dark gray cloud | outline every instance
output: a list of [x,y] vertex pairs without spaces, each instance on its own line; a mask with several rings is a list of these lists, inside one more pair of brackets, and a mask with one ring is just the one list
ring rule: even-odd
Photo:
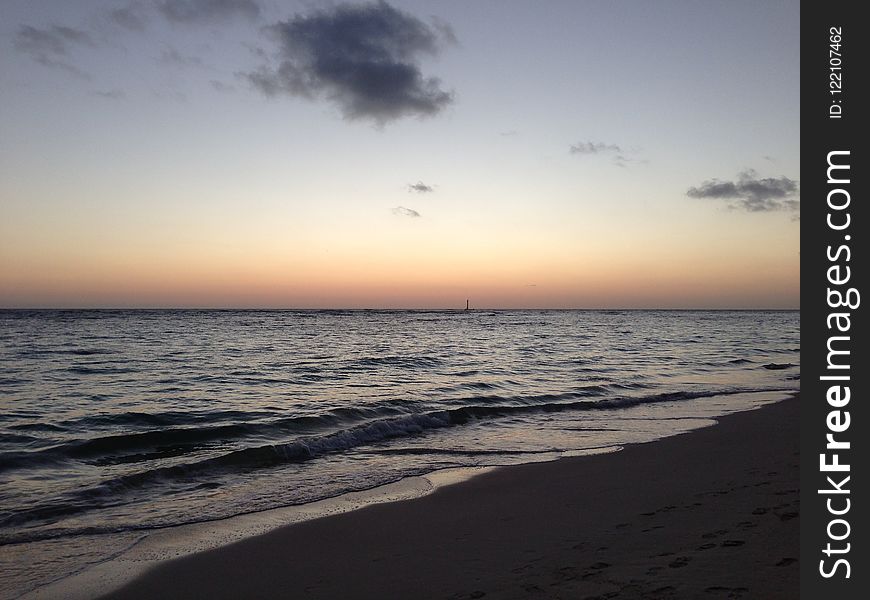
[[417,218],[421,217],[421,214],[415,210],[401,206],[391,209],[394,215],[408,217],[413,218]]
[[71,62],[69,57],[71,49],[78,46],[93,47],[94,42],[90,35],[84,31],[66,26],[53,25],[45,28],[38,28],[27,25],[22,25],[15,35],[14,45],[17,51],[28,55],[39,64],[64,70],[79,77],[88,78],[88,74],[77,67]]
[[799,199],[793,199],[799,192],[798,182],[787,177],[771,178],[760,178],[755,170],[749,169],[740,173],[735,181],[723,181],[716,179],[706,181],[696,187],[692,187],[685,193],[692,198],[732,201],[732,207],[741,208],[751,212],[763,212],[780,210],[797,211],[800,207]]
[[268,96],[284,94],[311,99],[324,98],[336,104],[346,119],[369,119],[380,125],[405,116],[432,116],[443,110],[453,99],[452,93],[443,90],[439,78],[423,76],[419,63],[421,56],[438,54],[442,44],[444,25],[434,27],[382,1],[368,4],[343,4],[277,23],[269,28],[279,42],[278,63],[244,75],[253,86]]
[[184,24],[193,24],[208,23],[240,17],[255,19],[260,15],[260,6],[253,0],[162,0],[158,5],[158,10],[168,21]]
[[425,193],[429,193],[434,192],[434,187],[423,183],[421,180],[416,183],[412,184],[408,184],[408,192]]
[[623,149],[619,146],[615,144],[609,144],[601,142],[596,142],[586,141],[584,142],[580,142],[571,145],[569,150],[571,154],[591,154],[595,155],[600,154],[623,154]]

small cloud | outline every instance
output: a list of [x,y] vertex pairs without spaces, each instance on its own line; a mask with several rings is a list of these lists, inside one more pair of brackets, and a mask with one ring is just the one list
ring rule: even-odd
[[22,25],[16,34],[14,44],[17,51],[28,55],[35,61],[41,65],[61,69],[79,77],[87,79],[89,75],[71,63],[68,58],[72,48],[77,47],[91,47],[96,46],[91,38],[85,31],[65,26],[54,25],[44,28],[38,28],[27,25]]
[[413,184],[408,184],[408,192],[425,193],[429,193],[434,192],[434,187],[423,183],[422,181],[418,181],[417,183]]
[[408,217],[413,218],[417,218],[421,217],[421,214],[415,210],[401,206],[390,209],[394,215]]
[[583,141],[569,146],[569,153],[573,155],[606,155],[610,156],[614,165],[624,168],[634,164],[647,164],[649,160],[632,157],[631,154],[636,154],[638,150],[631,148],[625,148],[616,144],[601,142]]
[[782,210],[791,211],[798,211],[800,207],[800,200],[791,198],[799,193],[798,182],[787,177],[771,178],[760,178],[755,170],[747,169],[739,174],[735,181],[723,181],[716,179],[706,181],[696,187],[692,187],[685,193],[692,198],[736,201],[731,208],[739,208],[752,212],[765,212]]
[[158,4],[158,9],[165,19],[171,22],[182,24],[197,24],[228,20],[239,17],[255,20],[260,14],[260,6],[253,0],[164,0]]
[[119,89],[113,89],[109,90],[96,90],[92,92],[92,95],[110,100],[121,100],[126,98],[126,94],[123,90]]
[[515,130],[509,130],[505,131],[499,132],[499,135],[503,137],[513,137],[518,135],[518,132]]
[[768,155],[764,155],[762,158],[765,160],[772,162],[776,162],[776,158],[772,156]]
[[598,142],[584,141],[586,142],[579,142],[571,145],[569,150],[571,154],[594,154],[592,155],[611,153],[617,153],[621,154],[623,151],[621,147],[617,145]]
[[277,67],[267,66],[243,75],[254,87],[267,96],[286,94],[311,100],[322,98],[336,105],[347,120],[371,120],[380,126],[406,116],[426,117],[440,113],[453,99],[452,93],[444,90],[438,77],[424,77],[419,64],[421,56],[438,54],[443,39],[449,40],[444,24],[432,26],[382,1],[368,4],[344,4],[291,18],[267,28],[279,43]]

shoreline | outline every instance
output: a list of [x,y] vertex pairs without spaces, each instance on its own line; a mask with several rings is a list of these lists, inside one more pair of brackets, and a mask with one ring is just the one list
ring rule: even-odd
[[23,600],[52,599],[85,600],[111,593],[166,562],[217,549],[288,527],[315,520],[343,514],[382,504],[412,501],[429,495],[444,487],[458,484],[495,470],[523,465],[553,462],[570,457],[591,456],[621,451],[622,445],[565,451],[561,457],[516,464],[445,468],[360,490],[348,492],[307,503],[260,510],[224,518],[190,523],[143,531],[141,537],[104,560],[86,565],[78,570],[13,597]]
[[372,504],[347,512],[283,526],[257,536],[149,566],[141,575],[104,598],[186,597],[191,595],[222,597],[297,595],[314,598],[342,597],[544,597],[607,594],[622,590],[634,597],[683,597],[694,594],[714,597],[749,597],[790,598],[797,594],[798,504],[797,446],[799,395],[757,408],[719,417],[716,425],[625,448],[618,452],[502,467],[414,499]]

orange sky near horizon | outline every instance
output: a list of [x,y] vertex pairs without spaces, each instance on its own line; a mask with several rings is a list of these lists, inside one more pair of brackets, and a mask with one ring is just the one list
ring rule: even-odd
[[644,237],[640,230],[622,241],[610,236],[578,238],[544,230],[534,239],[509,233],[481,234],[472,241],[441,243],[442,231],[409,230],[403,226],[372,237],[364,236],[318,243],[311,239],[293,242],[262,238],[241,240],[223,246],[202,241],[189,244],[141,245],[132,240],[103,240],[103,246],[43,247],[40,252],[15,252],[5,247],[0,265],[0,300],[4,306],[164,307],[363,308],[454,308],[463,306],[466,298],[479,308],[798,308],[800,263],[789,250],[757,252],[748,241],[736,249],[731,235],[721,240],[708,231],[696,240]]

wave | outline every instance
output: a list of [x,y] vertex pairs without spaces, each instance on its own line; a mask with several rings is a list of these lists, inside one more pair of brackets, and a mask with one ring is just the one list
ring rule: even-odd
[[[715,390],[670,392],[634,397],[619,397],[602,400],[589,399],[589,394],[566,393],[533,397],[544,402],[528,403],[529,398],[517,397],[511,403],[470,405],[449,409],[381,418],[329,433],[302,437],[286,443],[270,444],[239,449],[217,456],[189,463],[155,468],[116,477],[93,487],[69,493],[54,501],[0,513],[0,528],[19,526],[27,522],[51,520],[122,503],[120,496],[157,485],[168,485],[174,490],[196,487],[230,474],[308,461],[317,458],[395,439],[420,435],[429,431],[491,419],[533,413],[550,413],[572,411],[618,410],[646,404],[682,401],[714,396],[772,390],[750,389],[723,389]],[[105,439],[92,441],[99,446],[112,443]]]
[[798,365],[790,363],[768,363],[762,367],[769,370],[782,370],[792,368]]
[[245,437],[280,433],[299,428],[323,426],[335,423],[339,419],[332,415],[313,416],[303,415],[269,422],[237,423],[194,428],[190,427],[161,429],[142,432],[111,435],[87,439],[75,439],[40,450],[0,453],[0,473],[20,468],[54,464],[70,459],[88,460],[95,459],[93,464],[102,465],[139,462],[189,453],[200,449],[209,442],[218,441],[225,442]]
[[[278,438],[292,432],[309,435],[289,443],[240,449],[204,463],[211,466],[236,466],[240,468],[305,460],[330,452],[345,451],[360,445],[420,433],[424,430],[466,424],[471,420],[574,410],[625,408],[648,403],[682,400],[732,392],[728,391],[678,392],[594,400],[605,394],[620,390],[642,389],[644,384],[588,385],[566,393],[505,396],[496,394],[472,396],[443,401],[443,407],[423,412],[413,412],[414,403],[394,401],[367,406],[337,408],[321,414],[295,415],[277,419],[202,425],[197,427],[175,426],[180,421],[195,423],[210,415],[127,413],[86,417],[64,424],[34,424],[26,429],[69,431],[74,422],[75,430],[91,428],[98,424],[146,424],[160,429],[70,440],[37,450],[21,450],[0,453],[0,473],[26,468],[46,467],[76,460],[99,466],[136,463],[196,453],[215,446],[251,439]],[[215,413],[213,420],[252,415],[236,411]],[[311,435],[328,428],[339,429],[325,434]],[[181,469],[197,468],[196,464],[176,466]],[[250,466],[246,460],[255,457]]]

